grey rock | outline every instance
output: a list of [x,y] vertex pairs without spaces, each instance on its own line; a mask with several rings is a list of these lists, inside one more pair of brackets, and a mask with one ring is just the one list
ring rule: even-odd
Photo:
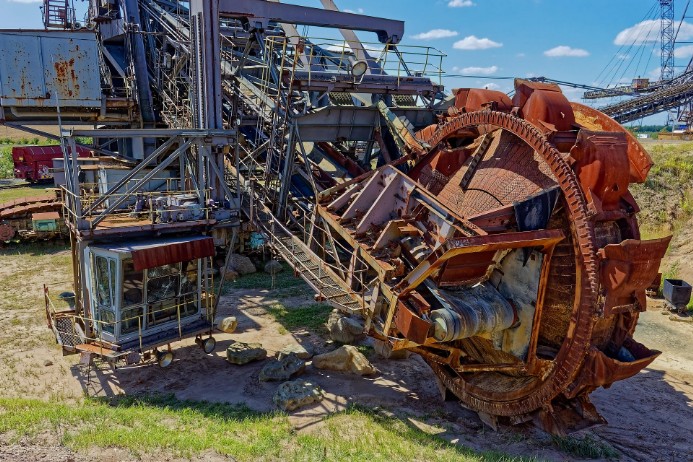
[[377,371],[368,360],[356,347],[349,345],[344,345],[339,348],[330,352],[315,356],[312,361],[313,366],[319,369],[324,369],[336,371],[349,372],[360,375],[368,375],[373,374]]
[[293,377],[301,374],[305,369],[307,363],[293,354],[289,354],[278,360],[274,360],[267,363],[262,369],[259,375],[259,381],[287,381]]
[[327,321],[327,328],[331,339],[337,342],[345,344],[353,343],[362,339],[365,337],[363,325],[356,320],[342,314],[335,310],[330,315]]
[[310,382],[297,380],[283,383],[278,388],[273,398],[273,402],[281,409],[287,411],[291,411],[315,402],[321,401],[324,397],[324,393],[320,387]]
[[381,341],[373,338],[373,347],[375,352],[380,356],[386,359],[396,360],[403,359],[407,359],[410,355],[409,350],[401,349],[403,350],[393,350],[390,345],[386,342]]
[[52,366],[54,363],[50,360],[45,360],[44,362],[44,366],[49,367],[47,366]]
[[270,274],[276,274],[283,271],[283,267],[281,263],[275,260],[270,260],[272,261],[267,262],[264,267],[264,272]]
[[305,360],[310,359],[313,355],[312,351],[307,347],[303,345],[299,344],[290,344],[281,349],[277,354],[277,358],[281,360],[284,357],[293,354],[299,358]]
[[235,342],[228,346],[226,353],[227,355],[227,361],[233,364],[242,365],[250,362],[264,359],[267,354],[267,350],[263,349],[261,344],[257,343],[251,343]]
[[255,266],[250,259],[246,256],[238,254],[233,254],[229,257],[229,261],[227,266],[227,270],[233,270],[241,275],[245,275],[257,272],[257,270]]

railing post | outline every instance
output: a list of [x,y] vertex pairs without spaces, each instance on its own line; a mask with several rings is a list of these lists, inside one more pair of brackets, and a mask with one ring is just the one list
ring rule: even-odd
[[[142,352],[143,343],[142,338],[142,316],[137,316],[138,322],[138,337],[140,349],[141,354]],[[144,310],[143,308],[143,312],[144,314]]]

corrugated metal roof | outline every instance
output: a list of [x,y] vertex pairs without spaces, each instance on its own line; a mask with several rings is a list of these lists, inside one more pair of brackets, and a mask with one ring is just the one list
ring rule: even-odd
[[109,246],[97,246],[104,249],[115,252],[131,254],[136,271],[178,262],[213,256],[215,252],[213,238],[206,236],[194,236],[192,237],[170,238],[157,240],[137,241],[126,244],[120,244]]

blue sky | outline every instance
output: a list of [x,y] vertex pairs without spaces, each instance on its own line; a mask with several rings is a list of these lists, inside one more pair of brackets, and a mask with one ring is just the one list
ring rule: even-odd
[[[639,76],[656,77],[660,66],[658,37],[659,23],[654,20],[627,31],[645,20],[658,16],[658,2],[654,0],[618,0],[614,1],[592,0],[418,0],[335,0],[340,8],[374,16],[405,20],[405,36],[402,44],[433,47],[447,54],[443,67],[448,73],[482,75],[489,77],[516,76],[520,77],[543,76],[559,80],[601,86]],[[41,28],[39,2],[32,0],[0,0],[0,6],[6,14],[0,15],[0,28]],[[512,87],[512,80],[456,78],[445,78],[446,87],[488,86],[508,92]],[[693,52],[693,46],[681,45],[676,64],[685,65]],[[680,39],[693,41],[693,25],[685,24],[680,33]],[[289,2],[319,7],[320,0],[293,0]],[[582,90],[566,89],[571,99],[579,99]],[[678,18],[686,2],[678,0],[676,14]],[[363,40],[376,41],[374,34],[360,34]],[[632,42],[645,42],[644,46],[627,47]]]

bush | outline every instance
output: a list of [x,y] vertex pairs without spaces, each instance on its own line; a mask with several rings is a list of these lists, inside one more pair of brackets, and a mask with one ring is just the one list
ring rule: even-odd
[[5,179],[14,177],[14,166],[12,157],[11,153],[12,147],[2,147],[0,150],[0,178]]

